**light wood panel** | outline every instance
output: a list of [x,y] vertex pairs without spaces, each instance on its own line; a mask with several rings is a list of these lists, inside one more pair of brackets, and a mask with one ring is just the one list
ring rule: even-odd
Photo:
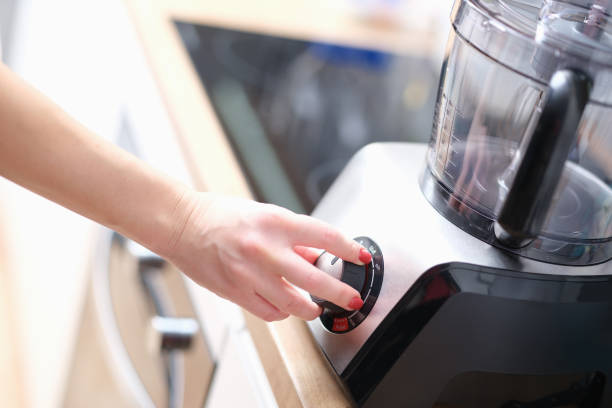
[[358,17],[351,2],[345,1],[314,0],[310,1],[296,0],[266,0],[260,1],[228,0],[221,2],[209,0],[171,0],[163,1],[157,0],[166,15],[191,22],[214,25],[230,28],[292,38],[372,48],[391,52],[429,55],[431,51],[431,34],[435,33],[433,26],[430,31],[416,33],[401,26],[379,21],[367,21]]
[[[428,39],[435,37],[422,32],[418,36],[399,27],[365,24],[348,11],[348,3],[325,0],[265,0],[259,1],[237,0],[125,0],[135,23],[185,156],[196,186],[202,190],[219,192],[252,198],[247,182],[225,136],[206,93],[172,23],[174,19],[302,39],[325,41],[348,45],[361,46],[402,53],[429,54],[433,44]],[[336,376],[303,321],[293,318],[268,325],[245,311],[245,319],[278,404],[282,407],[347,407],[351,404]]]
[[276,341],[277,346],[284,360],[300,400],[304,402],[304,406],[313,407],[351,407],[350,398],[314,339],[304,321],[294,317],[290,317],[284,321],[271,324],[271,331]]
[[141,37],[148,58],[179,140],[196,186],[203,190],[220,192],[233,195],[250,196],[250,191],[244,176],[218,121],[208,98],[189,59],[187,52],[181,44],[179,36],[167,11],[168,3],[145,0],[126,0]]

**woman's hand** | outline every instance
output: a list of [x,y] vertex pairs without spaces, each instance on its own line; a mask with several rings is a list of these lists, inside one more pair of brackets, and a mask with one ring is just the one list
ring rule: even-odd
[[219,295],[236,303],[266,321],[280,320],[293,315],[309,321],[321,314],[320,307],[300,294],[293,285],[297,286],[312,294],[350,310],[359,309],[363,304],[356,290],[323,272],[312,265],[321,251],[313,248],[324,249],[353,263],[369,262],[371,255],[356,242],[348,239],[330,226],[316,219],[303,215],[299,215],[280,207],[248,200],[204,193],[187,192],[180,205],[187,211],[183,228],[171,245],[171,250],[166,255],[175,265],[196,282]]
[[[195,281],[222,296],[235,302],[265,320],[278,320],[292,314],[305,319],[314,319],[321,311],[317,305],[300,295],[292,284],[347,309],[361,308],[362,303],[357,291],[322,272],[312,265],[318,254],[312,247],[326,250],[352,262],[358,263],[361,247],[322,222],[271,205],[195,192],[147,165],[116,146],[94,135],[29,86],[0,62],[0,174],[29,189],[106,226],[158,253],[174,263]],[[363,248],[364,262],[370,262],[370,254]]]

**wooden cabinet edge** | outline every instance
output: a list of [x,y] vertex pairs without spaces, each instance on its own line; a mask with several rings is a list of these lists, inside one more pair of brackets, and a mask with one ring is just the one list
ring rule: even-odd
[[351,399],[345,392],[338,378],[322,353],[309,331],[305,322],[295,317],[291,317],[279,322],[268,323],[259,319],[248,312],[244,311],[247,327],[253,339],[279,407],[331,408],[352,407]]
[[262,364],[265,373],[275,398],[279,407],[302,407],[302,404],[297,393],[296,386],[293,381],[288,370],[287,363],[281,353],[276,340],[273,335],[270,325],[247,311],[243,310],[246,325],[254,344]]
[[252,196],[246,179],[218,120],[208,96],[199,79],[187,52],[182,45],[179,35],[172,23],[170,13],[157,3],[145,0],[125,0],[128,11],[135,25],[147,59],[150,65],[163,101],[185,158],[195,186],[202,191],[210,191],[246,197]]

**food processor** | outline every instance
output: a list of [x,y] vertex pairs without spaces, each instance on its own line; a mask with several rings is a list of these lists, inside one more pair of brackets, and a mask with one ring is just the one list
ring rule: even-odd
[[452,28],[443,62],[430,143],[426,145],[405,143],[381,143],[365,146],[350,161],[312,214],[340,228],[370,250],[374,258],[369,265],[356,266],[324,252],[315,263],[319,268],[355,287],[361,294],[365,307],[352,313],[321,299],[314,299],[325,308],[320,318],[309,323],[312,334],[356,404],[371,407],[612,407],[612,167],[612,5],[608,1],[456,0],[451,14]]

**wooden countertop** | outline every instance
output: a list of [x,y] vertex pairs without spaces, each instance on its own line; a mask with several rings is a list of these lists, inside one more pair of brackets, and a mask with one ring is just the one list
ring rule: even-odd
[[[252,197],[249,187],[203,87],[172,23],[173,18],[193,22],[301,39],[321,40],[348,45],[363,46],[403,53],[429,55],[434,36],[407,31],[398,25],[366,23],[356,17],[349,7],[349,2],[322,0],[264,0],[260,1],[238,0],[125,0],[130,11],[181,145],[196,187],[205,191],[214,191],[246,197]],[[245,319],[277,401],[280,407],[343,407],[351,405],[331,367],[321,352],[303,321],[293,318],[269,324],[245,312]]]

